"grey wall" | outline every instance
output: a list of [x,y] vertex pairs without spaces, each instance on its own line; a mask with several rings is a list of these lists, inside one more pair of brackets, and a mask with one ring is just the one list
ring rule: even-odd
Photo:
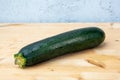
[[120,20],[120,0],[0,0],[0,22],[119,22]]

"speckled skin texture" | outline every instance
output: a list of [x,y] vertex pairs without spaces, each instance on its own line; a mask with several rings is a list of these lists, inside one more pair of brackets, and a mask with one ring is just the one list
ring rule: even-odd
[[120,3],[120,0],[0,0],[0,22],[119,22],[120,20],[120,11],[119,7]]

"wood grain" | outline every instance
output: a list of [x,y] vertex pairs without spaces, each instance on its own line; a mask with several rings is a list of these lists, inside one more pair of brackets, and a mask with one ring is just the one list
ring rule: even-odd
[[[0,80],[120,80],[120,31],[120,23],[45,23],[37,24],[39,23],[33,24],[11,24],[7,23],[9,24],[0,24]],[[95,48],[70,54],[69,54],[62,56],[56,58],[34,66],[29,68],[21,69],[17,66],[14,63],[14,61],[13,54],[17,53],[22,47],[28,44],[45,38],[51,36],[67,31],[79,28],[85,27],[89,27],[90,26],[97,26],[104,30],[106,34],[106,38],[104,42],[99,46]]]

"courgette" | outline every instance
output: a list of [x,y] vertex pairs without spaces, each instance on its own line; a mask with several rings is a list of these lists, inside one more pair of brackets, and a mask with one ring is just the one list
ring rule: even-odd
[[104,31],[97,27],[89,27],[85,28],[82,28],[66,32],[59,34],[55,36],[49,37],[45,39],[32,43],[22,48],[18,53],[14,55],[15,60],[15,64],[19,65],[19,67],[23,68],[27,66],[31,66],[39,63],[56,57],[67,53],[70,53],[82,50],[93,48],[99,45],[103,42],[105,38],[105,34]]

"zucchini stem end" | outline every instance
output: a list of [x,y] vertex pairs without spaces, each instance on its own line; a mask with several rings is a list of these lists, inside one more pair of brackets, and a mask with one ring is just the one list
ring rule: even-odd
[[22,54],[20,53],[16,54],[14,54],[15,62],[16,65],[19,65],[20,68],[24,68],[26,64],[26,60]]

